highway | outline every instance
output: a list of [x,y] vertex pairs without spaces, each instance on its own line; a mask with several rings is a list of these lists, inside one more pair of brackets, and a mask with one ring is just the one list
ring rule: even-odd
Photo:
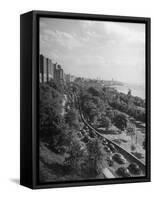
[[[87,122],[82,112],[80,103],[80,99],[76,93],[74,91],[74,98],[78,108],[80,115],[81,118],[85,126],[88,127],[89,130],[92,131],[102,140],[104,139],[105,140],[107,144],[106,146],[109,146],[110,144],[114,145],[115,149],[116,149],[116,153],[120,153],[127,161],[127,163],[123,165],[118,165],[120,164],[115,163],[114,167],[111,167],[107,165],[105,169],[104,170],[104,174],[106,178],[113,178],[117,177],[115,170],[122,166],[127,167],[131,163],[136,163],[140,168],[142,172],[140,175],[141,176],[145,176],[145,174],[146,168],[144,163],[140,161],[140,160],[120,146],[112,141],[108,139],[94,128],[92,125]],[[107,153],[106,151],[106,158],[110,157],[111,155],[111,153]]]

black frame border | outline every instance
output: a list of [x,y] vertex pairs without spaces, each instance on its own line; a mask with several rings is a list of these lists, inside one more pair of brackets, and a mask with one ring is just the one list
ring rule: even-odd
[[[138,17],[120,16],[91,14],[75,13],[58,12],[44,11],[32,11],[32,42],[32,177],[32,189],[51,188],[67,187],[80,186],[100,185],[115,184],[132,183],[143,182],[151,182],[151,132],[150,134],[151,126],[151,18]],[[44,183],[39,183],[39,142],[38,132],[39,112],[39,78],[38,68],[39,64],[39,17],[50,18],[55,18],[70,19],[101,21],[110,21],[115,22],[144,23],[146,28],[146,49],[145,53],[146,67],[145,73],[146,83],[146,139],[146,177],[122,178],[110,179],[100,180],[102,179],[94,180],[72,181]]]

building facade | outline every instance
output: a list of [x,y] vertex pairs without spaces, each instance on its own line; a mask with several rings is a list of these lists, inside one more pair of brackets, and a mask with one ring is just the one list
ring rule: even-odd
[[64,72],[61,66],[62,65],[56,64],[58,63],[53,63],[51,59],[44,57],[46,56],[40,55],[39,60],[39,78],[41,83],[48,82],[50,82],[52,79],[56,81],[56,82],[60,82],[63,83],[64,81]]
[[44,59],[43,55],[40,55],[39,58],[39,80],[40,82],[44,82],[44,68],[43,65],[44,67],[43,62],[44,64],[43,59]]

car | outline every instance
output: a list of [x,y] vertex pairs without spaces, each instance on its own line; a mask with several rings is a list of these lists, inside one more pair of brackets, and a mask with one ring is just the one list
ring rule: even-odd
[[106,141],[102,141],[102,144],[105,145],[106,145]]
[[115,146],[111,143],[108,144],[108,145],[112,152],[115,152],[116,151]]
[[108,142],[106,140],[105,144],[108,145]]
[[131,175],[128,169],[124,167],[121,167],[116,170],[116,174],[121,177],[131,177]]
[[105,146],[104,149],[106,152],[111,153],[111,149],[109,147]]
[[97,131],[101,133],[104,133],[105,129],[105,128],[100,127],[96,129],[98,130]]
[[108,163],[109,166],[113,166],[113,164],[114,164],[111,156],[109,157],[106,158],[106,159]]
[[106,139],[103,139],[102,142],[102,144],[107,145],[108,145],[108,143]]
[[125,158],[124,159],[124,155],[123,157],[120,153],[115,153],[112,157],[113,160],[120,164],[125,164],[127,162]]
[[136,175],[140,175],[141,174],[141,170],[139,166],[135,163],[131,163],[128,167],[128,168],[131,173],[132,174]]

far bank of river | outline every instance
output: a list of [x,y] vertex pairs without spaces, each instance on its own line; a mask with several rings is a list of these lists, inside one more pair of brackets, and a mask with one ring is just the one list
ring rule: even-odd
[[126,85],[115,85],[109,86],[114,88],[119,92],[123,92],[121,93],[127,94],[129,89],[131,90],[132,96],[136,96],[141,98],[144,99],[145,99],[145,88],[144,86],[134,85],[124,84]]

